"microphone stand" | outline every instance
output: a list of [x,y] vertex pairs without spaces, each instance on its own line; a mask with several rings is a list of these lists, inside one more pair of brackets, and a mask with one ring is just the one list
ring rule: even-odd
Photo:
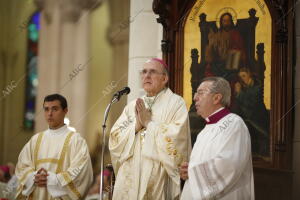
[[116,94],[118,95],[114,95],[111,101],[107,107],[106,108],[104,115],[104,120],[102,126],[102,130],[103,134],[102,143],[101,162],[100,181],[100,195],[99,200],[103,200],[103,177],[104,159],[104,154],[106,142],[106,123],[111,106],[120,99],[120,94]]

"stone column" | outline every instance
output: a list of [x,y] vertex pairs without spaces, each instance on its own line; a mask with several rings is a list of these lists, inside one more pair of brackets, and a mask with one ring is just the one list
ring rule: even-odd
[[[67,98],[69,106],[69,112],[67,116],[70,120],[71,127],[73,122],[78,121],[86,110],[87,99],[87,83],[89,68],[89,63],[92,58],[89,58],[89,13],[100,4],[100,0],[62,0],[35,0],[37,6],[42,11],[41,26],[39,45],[38,76],[39,84],[37,96],[36,113],[36,123],[35,132],[43,131],[47,125],[44,119],[42,109],[43,99],[46,95],[54,93],[59,93]],[[80,123],[76,128],[78,132],[85,134],[85,123]]]
[[130,101],[140,96],[144,93],[141,87],[139,72],[142,67],[143,63],[147,60],[152,57],[162,57],[160,45],[160,41],[162,40],[162,29],[161,25],[156,22],[157,16],[153,13],[152,6],[152,1],[146,0],[131,0],[131,6],[130,10],[131,16],[130,30],[129,41],[129,56],[128,79],[128,84],[131,89],[131,93],[129,95],[127,100]]

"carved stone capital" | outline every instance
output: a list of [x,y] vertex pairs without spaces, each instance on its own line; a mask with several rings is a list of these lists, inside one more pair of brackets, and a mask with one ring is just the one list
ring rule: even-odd
[[48,24],[52,22],[53,14],[57,14],[57,10],[60,14],[61,12],[62,20],[68,22],[72,22],[74,23],[78,21],[82,15],[84,10],[89,11],[87,12],[91,11],[99,6],[103,1],[104,0],[62,0],[64,1],[56,0],[33,0],[40,11],[43,11],[44,16]]

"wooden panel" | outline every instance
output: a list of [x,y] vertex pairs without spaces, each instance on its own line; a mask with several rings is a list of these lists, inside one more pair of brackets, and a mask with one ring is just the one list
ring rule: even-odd
[[262,169],[264,168],[254,168],[255,198],[257,200],[287,200],[292,199],[292,171],[284,170]]

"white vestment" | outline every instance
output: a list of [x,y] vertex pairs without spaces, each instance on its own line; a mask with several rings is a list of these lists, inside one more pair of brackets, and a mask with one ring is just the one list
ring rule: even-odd
[[[16,168],[16,174],[20,185],[18,189],[17,196],[18,199],[24,198],[42,200],[51,199],[82,199],[91,184],[93,180],[93,175],[90,157],[87,145],[84,139],[77,133],[74,132],[66,125],[58,129],[54,130],[49,129],[44,132],[40,133],[34,135],[29,142],[25,145],[20,154]],[[46,169],[49,175],[47,178],[47,187],[38,187],[34,185],[34,176],[39,169],[43,168]]]
[[251,144],[249,132],[243,120],[237,115],[231,113],[222,118],[214,124],[207,124],[203,130],[198,135],[192,151],[188,168],[188,174],[189,178],[186,180],[183,191],[181,196],[181,200],[202,200],[210,199],[233,200],[254,200],[254,195],[253,172],[251,150]]
[[[147,130],[142,130],[135,134],[136,117],[135,116],[135,108],[136,100],[129,103],[113,127],[110,135],[109,146],[111,158],[116,175],[116,179],[113,196],[113,200],[145,200],[149,199],[154,200],[167,200],[179,198],[180,190],[180,177],[178,169],[182,161],[187,161],[190,154],[191,147],[189,126],[188,113],[184,100],[169,89],[166,89],[158,94],[152,107],[152,118],[148,125]],[[148,107],[147,103],[144,104]]]

